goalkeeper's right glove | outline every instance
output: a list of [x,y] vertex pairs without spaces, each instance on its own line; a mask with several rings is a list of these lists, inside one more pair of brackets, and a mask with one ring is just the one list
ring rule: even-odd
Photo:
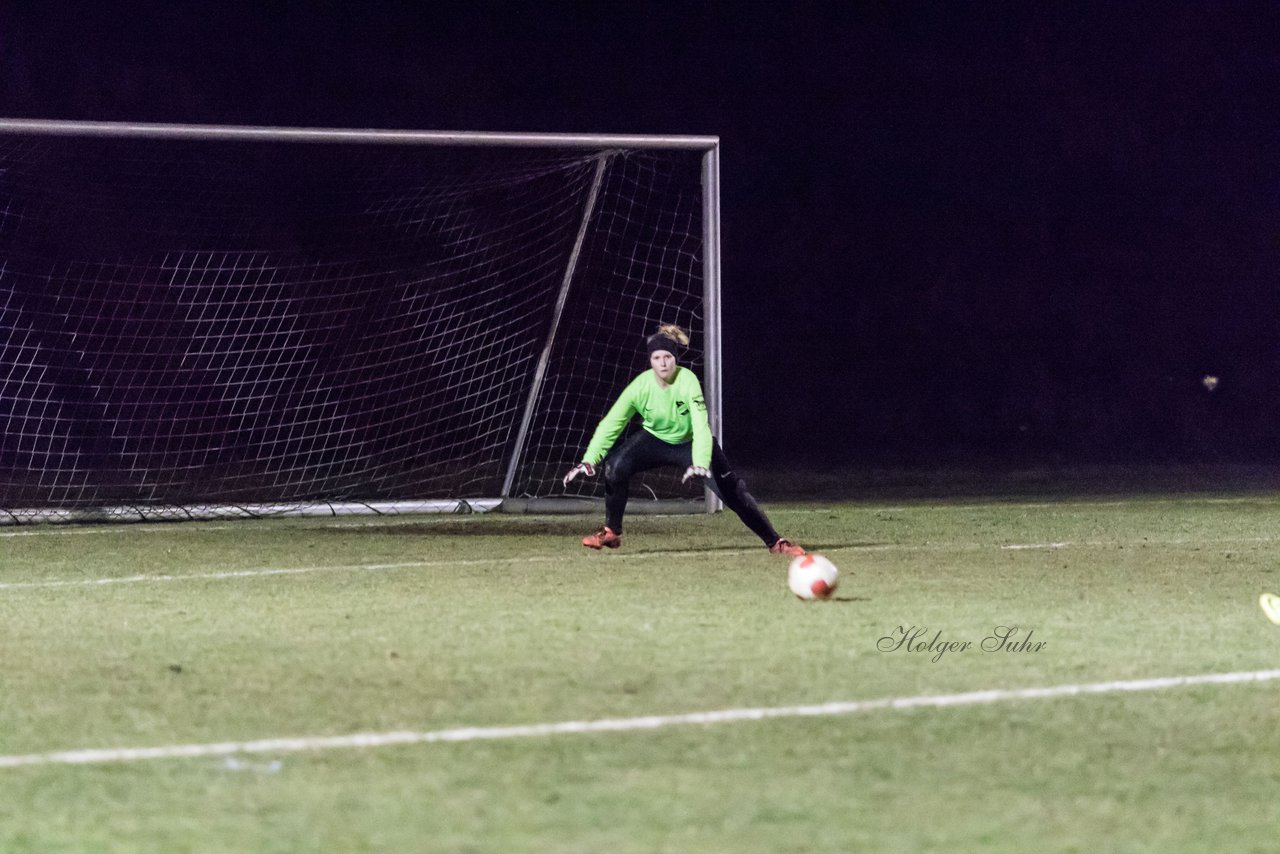
[[596,472],[593,464],[584,461],[572,468],[563,478],[563,484],[566,488],[578,475],[583,474],[590,477],[594,476]]

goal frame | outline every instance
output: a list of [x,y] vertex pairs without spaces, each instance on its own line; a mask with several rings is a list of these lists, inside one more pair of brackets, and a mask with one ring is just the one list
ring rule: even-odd
[[[720,138],[713,135],[603,134],[370,129],[18,119],[0,118],[0,135],[25,135],[270,142],[420,146],[459,146],[619,150],[650,149],[701,151],[703,280],[703,384],[712,433],[723,443],[720,181]],[[524,451],[525,437],[553,345],[577,259],[576,247],[562,278],[552,324],[540,358],[499,496],[483,499],[323,503],[292,508],[269,504],[214,508],[198,518],[241,516],[315,516],[444,512],[587,512],[598,508],[598,499],[552,498],[519,499],[509,494]],[[69,522],[130,521],[196,518],[184,508],[93,507],[23,511],[21,516],[6,511],[0,518],[0,525],[22,521]],[[671,513],[696,511],[696,503],[679,498],[633,503],[632,512]],[[589,221],[604,162],[603,158],[577,234],[580,247]],[[718,512],[723,504],[709,486],[704,486],[704,508],[707,513]]]

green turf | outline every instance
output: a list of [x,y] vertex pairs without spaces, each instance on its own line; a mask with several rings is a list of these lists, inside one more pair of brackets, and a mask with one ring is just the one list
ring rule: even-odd
[[[731,515],[632,519],[619,553],[586,553],[575,542],[596,520],[486,515],[413,519],[291,520],[4,531],[0,594],[0,757],[84,748],[136,747],[557,722],[1280,668],[1280,633],[1256,606],[1261,590],[1280,591],[1277,498],[1256,495],[1085,500],[777,504],[768,508],[782,531],[832,558],[844,573],[836,602],[800,603],[784,589],[785,560],[767,555]],[[849,851],[853,850],[1158,851],[1276,850],[1280,811],[1280,681],[938,708],[922,708],[642,731],[95,764],[0,768],[0,851]],[[944,654],[877,649],[878,640],[913,626],[974,647]],[[1000,625],[1031,633],[1040,650],[984,652],[977,646]],[[212,578],[210,574],[315,568],[319,571]]]

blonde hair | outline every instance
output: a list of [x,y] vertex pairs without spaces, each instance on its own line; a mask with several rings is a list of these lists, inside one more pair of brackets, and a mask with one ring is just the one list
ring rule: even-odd
[[690,338],[687,332],[677,325],[668,323],[659,324],[656,334],[669,338],[677,342],[682,346],[686,346],[690,343]]

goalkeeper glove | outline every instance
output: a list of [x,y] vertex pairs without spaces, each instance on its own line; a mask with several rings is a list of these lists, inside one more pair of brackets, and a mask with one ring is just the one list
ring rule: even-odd
[[707,468],[695,465],[691,465],[686,470],[682,478],[682,483],[687,483],[694,476],[706,478],[711,476],[710,472]]
[[563,485],[567,487],[578,475],[583,474],[589,477],[595,476],[595,466],[584,461],[572,468],[563,478]]

